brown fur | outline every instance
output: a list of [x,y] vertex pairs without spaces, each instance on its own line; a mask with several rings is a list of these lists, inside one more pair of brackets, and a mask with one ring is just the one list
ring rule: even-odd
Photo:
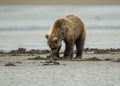
[[65,43],[65,46],[64,57],[68,57],[72,58],[73,56],[74,43],[76,46],[76,58],[81,58],[82,56],[83,49],[84,47],[86,32],[85,26],[81,19],[77,16],[73,15],[69,15],[64,18],[60,18],[56,20],[52,27],[51,29],[50,27],[50,33],[46,35],[47,41],[48,44],[52,51],[52,54],[58,56],[59,58],[59,51],[61,47],[61,45],[62,39]]

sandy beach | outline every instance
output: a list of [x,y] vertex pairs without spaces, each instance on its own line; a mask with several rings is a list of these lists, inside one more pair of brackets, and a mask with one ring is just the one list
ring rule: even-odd
[[[1,21],[0,30],[0,86],[120,86],[120,50],[119,43],[120,45],[119,36],[120,31],[119,28],[119,24],[120,14],[119,10],[120,0],[104,0],[100,1],[96,0],[69,0],[71,1],[59,0],[60,1],[52,0],[49,1],[47,0],[0,0],[0,17]],[[73,14],[73,13],[81,16],[85,21],[88,28],[87,30],[87,34],[86,47],[94,47],[91,49],[87,48],[84,50],[83,59],[67,59],[47,58],[51,51],[45,49],[49,48],[45,44],[43,39],[45,34],[48,28],[56,18],[69,14]],[[12,50],[18,47],[26,47],[24,48],[20,48],[16,50]],[[60,53],[61,57],[63,56],[63,52]],[[106,49],[111,47],[116,49]],[[79,6],[83,5],[83,7],[77,7],[79,4]],[[34,50],[40,48],[43,50]],[[101,49],[101,46],[104,47],[104,49]],[[43,4],[45,6],[39,6]],[[70,5],[67,8],[66,5]],[[100,49],[94,49],[96,47]],[[104,7],[107,5],[109,7]],[[76,7],[71,7],[75,5]],[[33,50],[28,50],[32,48]],[[89,5],[96,5],[92,6]]]
[[[57,60],[49,59],[40,59],[42,58],[46,58],[46,56],[50,54],[48,50],[40,51],[39,52],[34,50],[34,53],[32,53],[33,51],[32,49],[31,53],[19,52],[20,49],[19,49],[14,52],[13,51],[8,53],[4,52],[5,53],[1,52],[0,57],[0,80],[1,86],[28,86],[26,85],[33,86],[78,86],[119,86],[120,84],[120,69],[119,71],[120,65],[120,50],[118,49],[103,50],[93,49],[86,49],[83,55],[83,59],[79,60],[71,60],[61,59]],[[61,56],[62,58],[62,53]]]

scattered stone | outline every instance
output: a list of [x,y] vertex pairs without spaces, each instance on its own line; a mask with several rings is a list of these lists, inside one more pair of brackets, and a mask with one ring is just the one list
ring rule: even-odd
[[58,62],[54,60],[50,60],[43,62],[42,66],[43,64],[43,66],[50,65],[60,65],[60,62]]
[[94,54],[108,54],[111,53],[107,50],[102,49],[98,49],[94,51]]
[[0,50],[0,54],[8,54],[13,56],[17,56],[21,54],[33,55],[34,54],[45,54],[50,53],[50,50],[34,50],[36,49],[28,50],[27,52],[26,48],[19,48],[16,50],[12,50],[8,52],[6,52],[2,50]]
[[13,56],[17,56],[17,52],[14,50],[12,50],[8,53]]
[[22,62],[18,61],[16,63],[22,64]]
[[17,56],[19,54],[26,54],[26,52],[27,52],[25,48],[19,48],[16,50],[12,50],[9,52],[7,52],[13,56]]
[[33,49],[28,51],[27,52],[27,53],[32,54],[46,54],[51,52],[48,50],[37,50]]
[[42,66],[44,66],[51,65],[49,63],[43,63]]
[[60,63],[58,62],[54,62],[54,65],[60,65]]
[[6,65],[5,63],[5,66],[16,66],[16,65],[10,62],[9,61]]
[[25,54],[26,53],[26,49],[24,48],[19,48],[15,51],[20,54]]
[[106,59],[103,60],[105,61],[112,61],[114,59],[110,58],[106,58]]
[[47,59],[40,56],[39,56],[32,58],[28,58],[28,60],[45,60]]
[[[11,50],[12,51],[7,52],[3,50],[0,50],[0,53],[1,55],[7,55],[8,54],[8,55],[17,56],[22,54],[27,54],[27,55],[34,55],[34,54],[38,54],[39,55],[39,54],[47,54],[51,52],[50,50],[39,50],[38,48],[36,51],[35,49],[29,50],[27,51],[27,49],[26,48],[18,48],[17,50]],[[116,54],[116,53],[120,53],[120,48],[117,49],[109,48],[110,49],[86,48],[84,50],[85,51],[85,54],[87,52],[87,53],[91,53],[91,52],[95,54]],[[60,53],[63,54],[63,51],[61,51]],[[60,59],[55,57],[54,59]],[[50,56],[50,57],[54,57],[54,56]],[[76,53],[76,51],[73,52]],[[49,57],[49,56],[48,57]]]
[[56,61],[52,60],[49,60],[44,62],[48,63],[54,63]]
[[116,58],[118,59],[113,60],[113,62],[120,62],[120,58]]
[[53,60],[58,60],[59,58],[53,55],[50,55],[45,58],[47,59],[50,60],[48,59]]
[[89,58],[84,61],[101,61],[103,60],[96,57],[91,57],[93,58]]
[[87,52],[94,52],[94,54],[111,54],[111,53],[115,54],[119,52],[120,52],[120,48],[116,49],[111,48],[109,49],[104,49],[92,48],[85,48],[84,51]]

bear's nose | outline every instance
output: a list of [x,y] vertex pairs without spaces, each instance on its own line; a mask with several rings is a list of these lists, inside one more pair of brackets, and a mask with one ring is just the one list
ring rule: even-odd
[[56,49],[52,50],[52,54],[55,55],[56,54],[56,50],[54,50]]

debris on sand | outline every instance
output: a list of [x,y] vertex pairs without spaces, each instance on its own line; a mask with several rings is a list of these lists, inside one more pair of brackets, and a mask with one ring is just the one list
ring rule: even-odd
[[60,62],[56,61],[57,59],[58,61],[58,58],[52,55],[48,56],[46,56],[46,58],[39,56],[32,58],[28,58],[28,60],[42,60],[46,61],[44,62],[41,61],[42,65],[42,66],[53,65],[60,65]]
[[8,55],[16,56],[24,54],[28,55],[39,54],[46,54],[51,52],[48,50],[34,50],[36,49],[28,50],[28,52],[26,48],[19,48],[16,50],[12,50],[8,52],[2,51],[0,51],[0,54],[10,54]]
[[28,58],[28,60],[45,60],[47,59],[40,56],[39,56],[32,58]]
[[42,66],[46,66],[50,64],[48,63],[43,63]]
[[47,59],[50,60],[48,59],[53,60],[57,60],[61,59],[53,55],[50,55],[45,58]]
[[104,61],[113,61],[113,59],[111,58],[105,58]]
[[53,60],[49,60],[44,62],[43,63],[42,65],[44,66],[49,65],[60,65],[60,62]]
[[116,49],[111,48],[107,49],[103,49],[93,48],[85,48],[84,51],[87,52],[93,52],[95,54],[112,54],[119,53],[120,52],[120,48]]
[[30,58],[27,59],[30,60],[44,60],[46,62],[42,62],[42,61],[41,62],[43,66],[50,65],[60,65],[60,62],[55,61],[59,59],[58,58],[54,56],[46,56],[46,58],[39,56],[36,57]]
[[22,62],[20,61],[18,61],[15,63],[22,64]]
[[14,63],[10,62],[9,62],[4,65],[6,66],[16,66]]
[[54,62],[54,65],[60,65],[60,63],[58,62]]
[[116,58],[118,59],[113,60],[113,62],[120,62],[120,58]]
[[91,57],[93,58],[89,58],[82,61],[101,61],[103,60],[96,57]]
[[[9,51],[9,52],[2,50],[0,50],[0,54],[1,56],[4,55],[10,55],[14,56],[27,55],[33,55],[31,56],[35,55],[46,54],[50,54],[51,52],[52,51],[45,49],[47,50],[43,50],[35,49],[28,50],[25,48],[17,48],[19,49]],[[116,49],[111,48],[105,49],[91,48],[85,48],[84,51],[86,53],[99,54],[113,54],[120,53],[120,48]],[[63,54],[65,52],[61,51],[60,54]],[[76,51],[73,52],[76,53]],[[48,55],[48,57],[49,57],[49,56]],[[53,56],[52,55],[52,57],[53,57]]]
[[66,65],[64,62],[62,65]]
[[34,54],[46,54],[51,52],[48,50],[37,50],[33,49],[28,51],[25,53]]
[[9,52],[8,53],[13,56],[17,56],[19,54],[26,54],[26,49],[24,48],[19,48],[16,50],[12,50]]
[[100,49],[95,51],[94,50],[94,54],[109,54],[111,52],[106,50]]

